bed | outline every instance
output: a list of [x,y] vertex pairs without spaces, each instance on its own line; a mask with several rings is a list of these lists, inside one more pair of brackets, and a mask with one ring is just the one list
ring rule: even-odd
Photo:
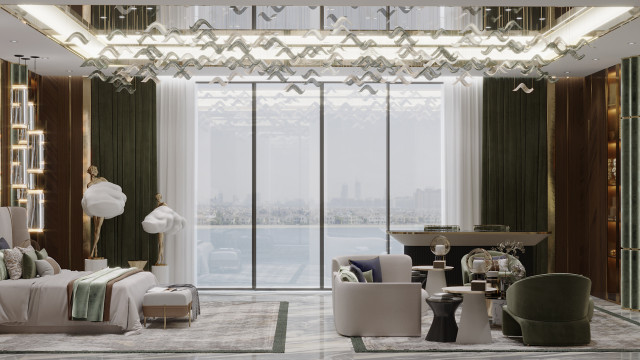
[[[97,322],[68,320],[68,306],[67,285],[72,281],[91,272],[62,270],[60,274],[26,279],[0,281],[0,332],[5,333],[28,332],[110,333],[119,333],[142,330],[142,300],[147,290],[157,285],[156,277],[149,272],[141,272],[134,274],[115,283],[112,290],[109,321]],[[0,237],[12,243],[17,243],[15,240],[28,235],[26,228],[26,211],[22,208],[0,208]]]

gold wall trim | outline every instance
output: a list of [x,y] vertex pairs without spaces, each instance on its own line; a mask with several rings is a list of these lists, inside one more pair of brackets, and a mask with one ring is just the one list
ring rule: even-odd
[[[91,164],[91,79],[83,78],[82,88],[83,92],[82,116],[83,126],[83,170],[88,169]],[[83,229],[82,233],[83,239],[83,255],[88,256],[91,249],[91,224],[90,217],[83,212]],[[84,192],[90,177],[83,173],[83,187],[81,191]]]
[[554,165],[555,161],[555,83],[547,83],[547,162],[548,202],[548,230],[550,233],[547,244],[548,248],[547,257],[547,271],[551,273],[555,272],[555,211],[555,169]]

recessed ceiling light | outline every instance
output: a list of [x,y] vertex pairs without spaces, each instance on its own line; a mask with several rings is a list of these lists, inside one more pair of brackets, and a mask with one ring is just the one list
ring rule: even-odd
[[132,6],[128,8],[130,9],[128,10],[133,10],[134,11],[138,9],[134,6]]
[[491,29],[491,27],[489,26],[484,27],[487,29]]
[[633,45],[636,43],[634,42],[628,42],[628,45]]
[[594,58],[591,60],[597,61],[600,59],[598,58]]
[[539,18],[540,21],[544,21],[547,19],[544,17]]
[[485,11],[487,12],[491,11],[491,8],[486,8]]
[[124,15],[120,15],[119,17],[120,19],[124,19],[126,17]]
[[522,20],[522,17],[516,17],[516,20]]
[[507,8],[503,9],[507,12],[509,12],[513,10],[510,8]]
[[17,43],[17,40],[9,40],[10,43]]
[[107,19],[107,17],[105,16],[100,16],[100,19]]

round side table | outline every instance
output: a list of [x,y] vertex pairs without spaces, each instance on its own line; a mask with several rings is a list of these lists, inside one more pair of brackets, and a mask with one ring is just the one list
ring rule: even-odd
[[472,291],[470,286],[455,286],[442,288],[444,292],[459,294],[463,295],[462,311],[459,330],[457,336],[456,342],[462,344],[472,344],[491,343],[492,341],[485,297],[485,292],[496,292],[497,288],[488,287],[483,291]]
[[437,299],[427,298],[426,301],[433,311],[434,315],[433,321],[425,339],[428,341],[439,342],[455,342],[457,338],[458,330],[454,315],[457,308],[462,302],[462,298],[455,296],[449,299]]
[[444,268],[435,268],[432,266],[413,266],[411,270],[423,272],[428,272],[425,289],[429,296],[439,293],[443,292],[443,288],[447,286],[444,272],[451,270],[455,267],[451,266],[447,266]]

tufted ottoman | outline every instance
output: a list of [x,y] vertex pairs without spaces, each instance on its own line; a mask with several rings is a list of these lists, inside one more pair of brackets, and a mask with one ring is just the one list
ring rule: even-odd
[[152,291],[155,289],[152,289],[144,295],[142,308],[144,316],[144,323],[146,328],[146,321],[147,317],[164,317],[164,329],[166,329],[166,321],[167,317],[176,317],[189,316],[189,327],[191,324],[191,318],[192,298],[191,291],[185,290],[168,289],[163,291]]

